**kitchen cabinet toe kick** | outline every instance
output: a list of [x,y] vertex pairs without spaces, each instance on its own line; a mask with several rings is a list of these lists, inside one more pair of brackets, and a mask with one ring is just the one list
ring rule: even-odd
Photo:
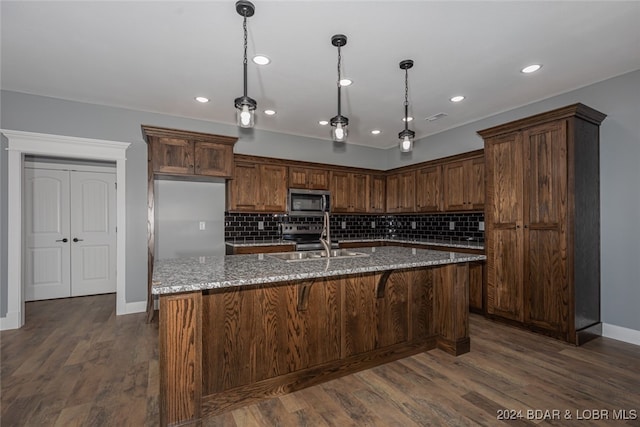
[[438,349],[456,356],[470,351],[468,316],[468,262],[452,264],[320,278],[311,281],[294,281],[245,287],[207,290],[161,295],[159,335],[160,405],[161,425],[183,425],[264,399],[288,393],[421,352]]

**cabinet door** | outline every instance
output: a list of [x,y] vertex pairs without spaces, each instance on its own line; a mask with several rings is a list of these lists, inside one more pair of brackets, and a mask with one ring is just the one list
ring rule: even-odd
[[293,167],[289,167],[289,187],[294,188],[310,189],[329,190],[329,172],[326,170],[309,168],[299,167]]
[[233,174],[233,147],[229,145],[195,141],[195,173],[198,175],[221,177],[231,177]]
[[569,316],[567,301],[570,297],[569,282],[567,275],[567,240],[565,236],[567,211],[567,159],[566,128],[563,121],[532,128],[524,131],[525,164],[525,252],[525,322],[554,331],[561,331]]
[[485,192],[485,164],[484,157],[480,157],[478,158],[471,159],[466,162],[466,181],[465,196],[468,209],[477,210],[484,210]]
[[307,185],[309,189],[328,190],[329,188],[329,173],[327,170],[315,169],[307,169]]
[[258,192],[261,203],[260,210],[268,212],[286,212],[287,185],[287,170],[286,166],[272,165],[260,165],[260,183]]
[[400,203],[398,191],[399,183],[400,179],[398,174],[394,174],[392,175],[388,175],[386,179],[386,204],[387,212],[392,213],[399,212],[400,208]]
[[158,137],[153,139],[152,145],[153,167],[154,172],[158,173],[179,174],[194,174],[194,145],[192,141],[184,139]]
[[289,167],[289,187],[294,188],[299,188],[304,189],[308,188],[307,175],[307,169],[299,167]]
[[415,184],[415,170],[410,172],[406,172],[400,175],[400,179],[398,185],[398,192],[400,204],[400,212],[415,212],[415,203],[416,199],[415,194],[416,185]]
[[239,162],[235,164],[234,178],[228,181],[230,210],[251,211],[259,211],[258,189],[260,181],[260,169],[257,164],[249,163],[243,163]]
[[522,173],[523,169],[522,138],[519,132],[487,139],[485,145],[488,207],[486,215],[487,285],[487,313],[493,314],[519,321],[523,321],[523,192]]
[[348,211],[353,212],[364,213],[368,211],[369,205],[369,174],[349,174],[350,188],[349,198],[351,199],[351,205]]
[[416,210],[419,212],[436,212],[442,210],[442,174],[440,166],[434,166],[421,169],[416,172]]
[[386,177],[383,175],[372,175],[370,179],[370,192],[369,197],[370,203],[369,212],[374,213],[384,213],[386,206]]
[[351,187],[349,173],[340,171],[331,171],[331,195],[332,199],[331,201],[332,205],[331,210],[336,213],[344,212],[348,212],[351,204],[351,197],[350,193]]
[[465,196],[465,184],[466,180],[465,165],[465,161],[458,161],[444,165],[444,209],[447,211],[466,210],[467,206]]

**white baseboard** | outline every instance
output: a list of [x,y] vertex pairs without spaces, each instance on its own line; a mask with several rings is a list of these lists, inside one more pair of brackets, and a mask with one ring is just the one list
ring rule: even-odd
[[145,312],[146,311],[147,303],[146,301],[140,301],[138,302],[126,303],[125,308],[125,313],[122,314],[129,314]]
[[0,317],[0,330],[8,330],[15,329],[19,328],[20,324],[21,314],[20,312],[7,312],[5,317]]
[[604,323],[602,325],[602,336],[626,342],[631,344],[640,345],[640,331],[610,324]]

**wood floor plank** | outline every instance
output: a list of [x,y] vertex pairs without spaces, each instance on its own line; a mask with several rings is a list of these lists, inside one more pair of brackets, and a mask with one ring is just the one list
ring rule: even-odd
[[54,427],[81,427],[85,425],[92,405],[91,402],[74,406],[68,406],[63,408],[55,422]]
[[[579,347],[471,315],[470,320],[471,352],[456,358],[436,349],[276,398],[265,400],[203,420],[201,426],[250,427],[274,426],[295,427],[371,426],[376,427],[451,426],[578,426],[583,427],[640,426],[640,346],[600,337]],[[96,296],[26,303],[26,325],[20,330],[0,332],[0,422],[2,426],[110,426],[154,427],[159,424],[158,325],[145,323],[145,314],[115,316],[115,295]],[[499,420],[497,416],[507,410],[538,411],[538,417]],[[610,418],[620,410],[633,419],[613,420],[588,418],[595,410],[607,411]],[[543,418],[544,410],[569,410],[573,419]]]

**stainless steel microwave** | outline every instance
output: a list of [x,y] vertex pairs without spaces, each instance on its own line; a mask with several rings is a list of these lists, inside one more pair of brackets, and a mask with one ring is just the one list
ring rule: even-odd
[[330,212],[331,202],[330,191],[320,190],[289,189],[287,201],[287,211],[290,216],[322,216],[326,212]]

